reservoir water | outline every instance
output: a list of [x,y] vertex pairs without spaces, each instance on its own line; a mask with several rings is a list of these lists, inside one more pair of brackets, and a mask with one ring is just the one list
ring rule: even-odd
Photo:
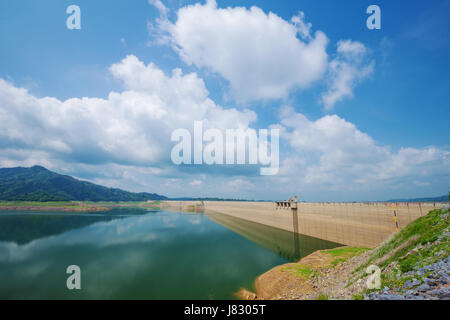
[[[243,287],[252,289],[253,282],[257,276],[277,265],[298,259],[320,249],[337,247],[339,244],[305,236],[222,215],[174,212],[170,211],[148,211],[140,209],[115,209],[104,213],[60,213],[0,212],[0,299],[235,299],[234,293]],[[66,268],[70,265],[78,265],[81,270],[81,290],[68,290],[66,286]]]

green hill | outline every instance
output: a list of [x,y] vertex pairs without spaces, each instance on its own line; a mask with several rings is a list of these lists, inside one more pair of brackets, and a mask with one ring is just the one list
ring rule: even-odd
[[58,174],[40,166],[36,166],[29,168],[20,167],[12,168],[0,168],[0,200],[7,201],[133,201],[164,200],[168,198],[157,194],[145,193],[133,193],[118,189],[101,186],[88,182],[78,180],[70,176]]

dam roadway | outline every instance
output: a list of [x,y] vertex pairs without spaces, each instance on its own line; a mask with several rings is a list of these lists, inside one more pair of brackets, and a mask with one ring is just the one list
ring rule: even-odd
[[[372,248],[376,246],[396,231],[396,225],[394,217],[394,209],[400,230],[416,219],[427,214],[431,210],[442,207],[445,203],[384,203],[380,202],[370,203],[313,203],[299,202],[297,212],[289,208],[282,209],[278,208],[275,202],[251,202],[205,201],[202,207],[205,213],[212,213],[221,214],[292,232],[346,245]],[[168,207],[180,208],[182,210],[201,206],[200,201],[166,201]]]

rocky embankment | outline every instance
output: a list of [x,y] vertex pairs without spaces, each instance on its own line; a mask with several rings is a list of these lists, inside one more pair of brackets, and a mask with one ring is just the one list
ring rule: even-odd
[[[390,287],[384,287],[381,291],[366,294],[364,299],[385,300],[402,300],[406,299],[411,300],[450,300],[450,258],[448,255],[448,242],[450,235],[448,226],[444,233],[438,236],[437,240],[417,247],[411,252],[418,252],[422,250],[430,251],[434,251],[433,256],[428,257],[423,261],[417,261],[412,270],[402,273],[397,271],[397,284]],[[442,217],[448,220],[448,213]]]
[[420,268],[415,271],[410,271],[404,275],[413,279],[407,281],[400,287],[390,288],[386,287],[382,290],[378,292],[366,294],[364,299],[371,300],[442,300],[450,300],[450,277],[449,273],[450,267],[450,259],[447,257],[446,259],[430,265]]
[[[362,248],[346,247],[318,251],[296,262],[275,267],[257,278],[255,282],[256,293],[244,289],[236,294],[243,299],[307,300],[322,299],[349,299],[384,300],[425,299],[429,300],[444,299],[449,299],[450,277],[449,259],[450,245],[450,214],[448,208],[431,211],[427,216],[418,219],[374,249],[370,250]],[[366,273],[369,266],[373,266],[380,271],[380,282],[377,287],[375,282],[367,280],[374,275]]]

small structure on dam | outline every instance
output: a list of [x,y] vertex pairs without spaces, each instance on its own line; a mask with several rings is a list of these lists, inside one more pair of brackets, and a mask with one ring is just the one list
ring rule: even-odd
[[294,196],[294,200],[291,199],[293,198],[289,198],[287,201],[279,201],[275,202],[277,205],[277,209],[289,209],[289,208],[297,210],[298,198],[297,196]]

